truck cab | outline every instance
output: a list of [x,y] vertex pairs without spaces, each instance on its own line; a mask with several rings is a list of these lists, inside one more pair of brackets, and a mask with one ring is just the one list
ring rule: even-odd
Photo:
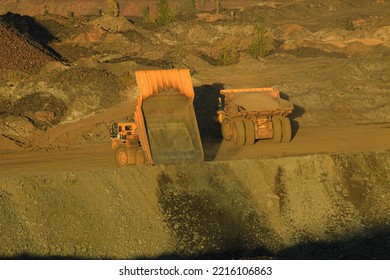
[[136,139],[136,135],[135,132],[136,126],[135,122],[113,122],[111,126],[111,131],[112,147],[114,148],[118,147],[118,143],[126,144],[127,141]]

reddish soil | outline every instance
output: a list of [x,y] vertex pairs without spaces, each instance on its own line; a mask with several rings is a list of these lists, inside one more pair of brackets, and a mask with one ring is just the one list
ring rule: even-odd
[[[140,17],[111,17],[89,12],[98,7],[95,1],[49,1],[47,14],[43,15],[44,1],[21,1],[2,1],[3,14],[0,29],[0,177],[0,258],[242,258],[335,259],[388,259],[390,250],[390,171],[390,104],[389,99],[390,77],[390,2],[384,1],[269,1],[253,6],[222,10],[219,15],[202,12],[193,17],[182,15],[164,27]],[[111,121],[130,120],[138,95],[134,75],[136,70],[173,68],[190,68],[195,94],[194,105],[206,158],[205,163],[116,168],[109,132]],[[276,144],[260,140],[251,146],[238,147],[223,140],[215,119],[220,88],[271,87],[281,90],[283,98],[295,104],[291,115],[293,138],[291,143]],[[266,57],[254,58],[247,52],[259,29],[264,28],[266,37],[262,39],[271,48]],[[35,44],[52,51],[62,59],[55,61]],[[235,58],[228,63],[219,60],[227,55],[229,49]],[[64,17],[69,10],[75,12],[75,17]],[[259,27],[258,17],[263,17],[265,23]],[[120,1],[124,12],[126,5],[130,1]],[[10,11],[30,15],[5,14]],[[224,1],[224,6],[234,2]],[[84,10],[86,15],[78,16]]]
[[[9,11],[26,15],[34,16],[42,14],[46,11],[52,14],[57,14],[66,16],[69,11],[73,12],[77,15],[86,15],[97,14],[99,10],[104,12],[106,8],[105,1],[87,0],[72,0],[54,1],[34,0],[30,1],[24,0],[18,1],[5,1],[0,6],[0,13],[5,13]],[[120,10],[120,14],[124,16],[141,16],[143,8],[147,6],[149,7],[152,14],[156,13],[158,0],[142,0],[138,1],[122,0],[117,2],[119,2]],[[242,1],[226,0],[222,4],[223,8],[233,8],[237,9],[255,4],[257,4],[257,1],[251,0]],[[215,10],[216,6],[214,1],[201,1],[199,0],[195,2],[197,10],[210,11]],[[179,9],[184,6],[187,2],[179,0],[171,0],[170,3],[172,9]]]

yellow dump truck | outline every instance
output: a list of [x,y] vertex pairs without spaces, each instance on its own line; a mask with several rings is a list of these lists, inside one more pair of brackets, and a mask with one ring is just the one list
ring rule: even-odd
[[190,73],[188,69],[174,69],[170,70],[151,70],[135,72],[139,95],[133,122],[113,124],[112,135],[112,147],[116,149],[116,161],[119,166],[124,166],[128,164],[142,164],[147,163],[154,164],[192,162],[200,162],[204,160],[204,154],[193,104],[194,94]]
[[223,138],[228,141],[232,140],[238,145],[249,145],[254,144],[257,139],[273,139],[274,142],[291,142],[291,123],[287,116],[292,112],[294,107],[292,103],[279,97],[281,92],[273,88],[248,88],[246,89],[229,89],[221,90],[220,93],[224,96],[224,100],[220,99],[219,109],[217,114],[218,120],[221,124],[221,129]]

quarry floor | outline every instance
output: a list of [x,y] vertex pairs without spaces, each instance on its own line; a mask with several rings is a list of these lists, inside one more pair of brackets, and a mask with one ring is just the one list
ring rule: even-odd
[[[390,28],[389,1],[313,1],[267,1],[267,5],[238,9],[234,19],[228,10],[218,16],[204,12],[189,20],[185,19],[164,27],[142,22],[141,18],[115,18],[93,15],[69,18],[51,14],[24,16],[8,14],[2,20],[34,38],[64,58],[64,62],[51,62],[37,72],[27,73],[18,68],[28,64],[7,62],[17,68],[0,72],[0,258],[45,259],[235,259],[239,258],[292,259],[390,259],[390,252]],[[116,167],[109,136],[110,122],[128,119],[134,110],[137,95],[134,70],[190,68],[195,94],[194,104],[205,153],[205,163]],[[242,148],[222,140],[215,118],[219,90],[225,88],[269,87],[280,89],[282,97],[294,103],[295,109],[291,115],[293,138],[291,143],[275,144],[266,140]],[[266,19],[268,31],[275,45],[271,55],[254,60],[246,51],[253,35],[253,18],[260,15]],[[238,53],[238,62],[228,65],[214,65],[219,53],[232,45]],[[37,119],[43,109],[54,114],[54,119]],[[18,48],[29,57],[30,45]]]

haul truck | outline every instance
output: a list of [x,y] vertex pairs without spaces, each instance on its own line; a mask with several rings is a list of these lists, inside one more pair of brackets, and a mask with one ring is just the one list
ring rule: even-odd
[[152,164],[192,162],[200,162],[204,160],[204,154],[193,104],[194,94],[190,73],[188,69],[173,69],[171,70],[151,70],[135,72],[139,95],[138,101],[134,115],[134,121],[132,122],[114,124],[112,130],[112,147],[116,149],[116,161],[119,166],[125,166],[129,164]]
[[293,104],[286,100],[280,98],[280,92],[273,88],[248,88],[246,89],[231,89],[221,90],[220,92],[224,97],[224,102],[220,99],[219,109],[217,113],[218,120],[221,124],[221,129],[223,138],[228,141],[233,140],[236,145],[249,145],[254,144],[257,139],[271,139],[275,142],[291,142],[291,124],[287,115],[293,111]]

